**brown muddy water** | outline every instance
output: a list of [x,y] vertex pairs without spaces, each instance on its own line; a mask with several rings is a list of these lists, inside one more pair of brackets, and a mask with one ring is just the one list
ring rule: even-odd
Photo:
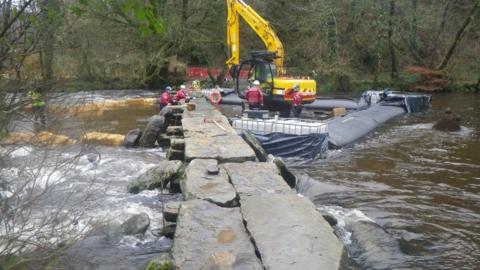
[[[480,136],[480,95],[447,94],[434,96],[432,108],[425,113],[402,116],[383,125],[371,134],[350,147],[330,152],[327,159],[308,162],[287,161],[301,180],[299,190],[314,201],[319,210],[336,218],[335,232],[346,245],[349,255],[347,269],[478,269],[480,262]],[[68,171],[60,189],[43,203],[53,209],[58,202],[58,194],[62,194],[68,189],[77,189],[79,194],[95,178],[93,194],[96,203],[91,205],[85,220],[108,218],[123,221],[131,214],[142,210],[150,215],[153,225],[158,227],[161,219],[161,200],[179,200],[175,195],[162,195],[155,191],[147,191],[136,195],[126,194],[126,184],[164,158],[165,154],[162,149],[134,150],[105,147],[97,147],[103,158],[98,165],[93,166],[84,157],[80,157],[76,169]],[[149,230],[144,238],[122,237],[113,240],[98,236],[92,237],[74,246],[72,253],[76,254],[77,262],[75,269],[137,269],[159,253],[164,251],[172,244],[168,239],[157,238]],[[58,117],[52,127],[74,138],[82,131],[90,130],[124,134],[129,130],[137,127],[143,129],[150,116],[155,113],[155,108],[137,108],[124,110],[113,110],[102,115],[86,118]],[[76,94],[70,97],[92,101],[137,97],[153,97],[155,93],[144,91],[96,91]],[[446,106],[462,117],[462,131],[451,133],[436,132],[431,129],[434,122],[441,117]],[[13,174],[20,163],[32,163],[38,150],[32,147],[25,147],[12,153],[9,167],[3,169]],[[17,130],[30,129],[28,121],[17,121],[11,125]],[[74,147],[62,150],[61,155],[76,155],[79,150]],[[239,111],[232,107],[224,107],[224,112],[230,116]],[[85,222],[79,221],[80,225],[87,226]]]
[[[431,109],[425,113],[407,115],[390,121],[362,140],[350,147],[330,153],[327,159],[295,167],[296,173],[317,182],[318,186],[313,189],[305,186],[304,191],[320,209],[333,215],[340,221],[335,230],[346,244],[351,256],[350,268],[359,269],[480,269],[480,95],[434,95]],[[462,131],[451,133],[434,131],[430,128],[442,115],[447,106],[462,117]],[[371,225],[362,226],[365,222]]]

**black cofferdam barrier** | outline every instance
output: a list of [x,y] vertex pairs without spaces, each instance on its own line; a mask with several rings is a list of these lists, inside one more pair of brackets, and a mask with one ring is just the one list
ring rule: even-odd
[[329,136],[329,149],[337,149],[352,143],[371,132],[381,124],[397,116],[403,115],[407,112],[403,107],[375,105],[367,109],[351,113],[343,117],[337,118],[330,121],[328,126]]
[[255,137],[259,141],[266,152],[275,156],[284,157],[300,157],[306,159],[324,158],[325,153],[328,149],[328,145],[327,134],[315,134],[299,135],[279,133],[272,133],[263,135],[254,133]]

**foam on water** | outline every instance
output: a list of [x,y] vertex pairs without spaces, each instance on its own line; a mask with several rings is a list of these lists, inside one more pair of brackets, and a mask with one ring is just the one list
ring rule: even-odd
[[[132,215],[144,212],[150,217],[150,225],[148,233],[140,241],[127,238],[122,242],[126,245],[143,245],[147,243],[156,241],[150,231],[162,228],[162,203],[159,199],[160,194],[159,190],[149,190],[136,194],[128,194],[126,187],[130,182],[156,164],[162,159],[158,148],[146,151],[117,148],[98,147],[97,151],[101,152],[101,159],[95,163],[88,161],[86,155],[78,156],[78,149],[64,152],[49,152],[46,160],[37,157],[38,153],[32,153],[30,146],[15,150],[10,158],[16,160],[12,163],[14,167],[2,168],[0,172],[2,178],[10,180],[8,184],[9,190],[2,190],[0,196],[4,198],[10,197],[16,191],[17,198],[22,198],[20,191],[20,182],[11,180],[17,179],[28,180],[21,175],[30,172],[31,180],[24,192],[36,189],[39,194],[48,190],[39,199],[37,207],[33,209],[28,221],[28,228],[31,234],[22,231],[22,237],[37,237],[34,235],[43,235],[42,230],[50,230],[46,227],[42,227],[42,217],[56,215],[61,216],[61,222],[56,226],[64,228],[65,234],[76,235],[81,235],[102,222],[120,224]],[[55,166],[66,161],[72,161],[68,166]],[[54,243],[55,239],[51,238],[50,242]]]
[[28,146],[22,146],[17,149],[16,149],[10,153],[10,156],[13,158],[24,157],[29,155],[32,151],[32,147]]
[[366,221],[370,222],[375,223],[375,222],[364,214],[361,210],[355,209],[346,209],[342,207],[338,206],[317,206],[317,208],[320,212],[324,212],[329,214],[333,216],[337,220],[337,224],[335,225],[335,229],[336,233],[342,242],[346,245],[350,245],[352,242],[351,237],[353,234],[346,229],[347,222],[351,222]]

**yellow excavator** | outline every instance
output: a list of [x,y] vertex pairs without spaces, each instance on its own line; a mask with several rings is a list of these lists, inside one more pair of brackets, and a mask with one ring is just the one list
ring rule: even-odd
[[[230,57],[226,62],[235,81],[235,90],[240,97],[244,99],[244,94],[247,88],[251,86],[254,80],[259,80],[261,89],[264,94],[266,108],[281,111],[290,109],[292,103],[293,93],[292,89],[295,84],[300,85],[300,91],[303,97],[303,103],[312,103],[316,97],[316,84],[315,80],[299,78],[294,78],[285,76],[286,72],[283,65],[284,59],[284,50],[281,42],[269,23],[257,14],[251,7],[241,0],[227,0],[227,43],[230,53]],[[251,58],[240,62],[240,39],[239,34],[240,16],[244,20],[263,42],[266,48],[266,51],[257,51],[251,52]]]

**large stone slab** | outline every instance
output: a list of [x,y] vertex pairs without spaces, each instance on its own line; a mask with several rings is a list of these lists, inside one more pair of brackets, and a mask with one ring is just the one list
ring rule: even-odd
[[230,124],[225,116],[221,115],[217,115],[193,117],[186,117],[184,113],[184,117],[182,119],[182,124],[184,137],[189,137],[197,135],[208,135],[212,136],[229,135],[236,135],[237,133]]
[[197,107],[197,111],[185,111],[183,114],[182,124],[185,138],[185,158],[187,162],[196,159],[216,159],[222,162],[241,162],[251,160],[255,160],[255,153],[241,137],[237,135],[235,130],[230,125],[227,118],[217,111],[210,105],[200,99],[195,101]]
[[224,135],[215,137],[205,136],[197,136],[185,138],[185,160],[190,161],[194,159],[215,159],[221,162],[239,162],[255,160],[255,154],[251,148],[237,135]]
[[246,269],[250,270],[263,269],[260,260],[256,257],[254,247],[250,240],[248,235],[244,228],[239,208],[223,208],[208,202],[201,200],[190,200],[182,203],[180,208],[178,221],[172,251],[177,268],[186,270],[209,269]]
[[244,196],[241,200],[241,209],[247,228],[255,242],[265,268],[278,270],[283,269],[287,270],[300,269],[324,269],[329,270],[341,268],[344,252],[344,247],[334,234],[330,226],[316,210],[312,202],[306,198],[295,195],[271,194],[265,194],[256,196]]
[[295,193],[288,185],[280,175],[279,170],[275,164],[271,163],[250,162],[238,163],[228,163],[223,165],[226,170],[235,189],[241,198],[244,196],[256,195],[274,193],[289,194],[293,194]]
[[217,160],[205,159],[196,159],[191,161],[186,170],[186,177],[180,181],[181,188],[186,200],[199,199],[206,200],[221,206],[232,207],[238,205],[237,196],[235,190],[229,181],[228,176],[223,168],[220,168],[217,175],[212,175],[207,172],[207,168],[210,166],[217,166],[218,164]]

